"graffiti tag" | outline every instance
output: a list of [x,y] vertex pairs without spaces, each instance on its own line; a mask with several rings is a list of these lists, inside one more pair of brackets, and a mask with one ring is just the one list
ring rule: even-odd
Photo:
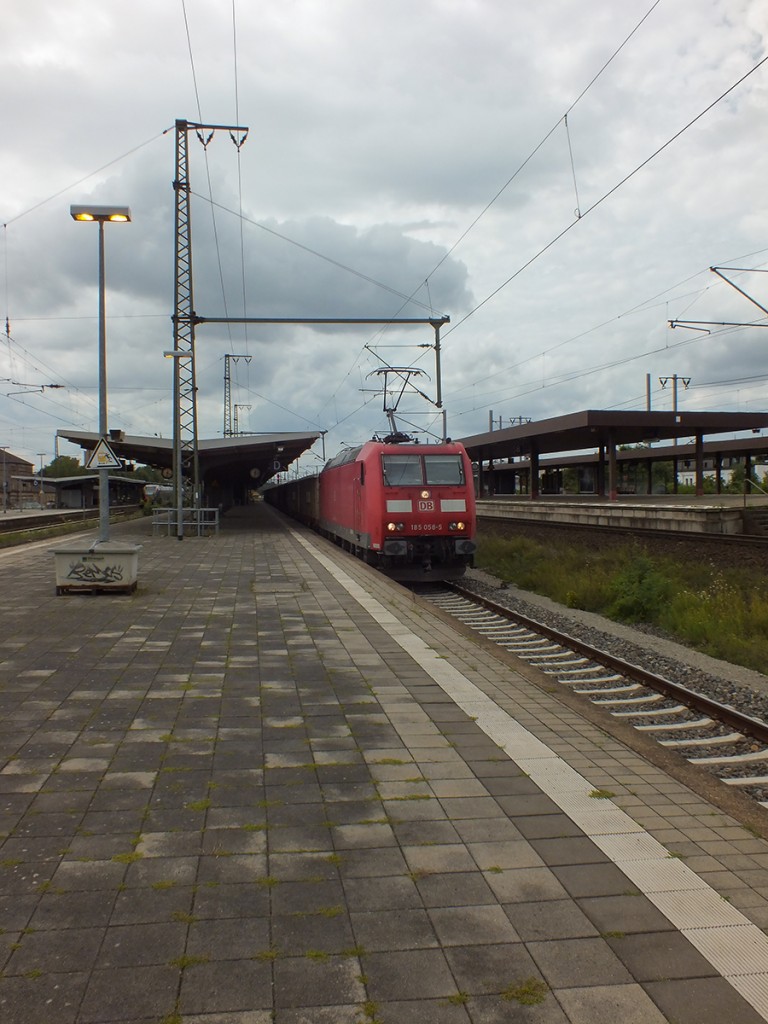
[[118,564],[102,566],[91,564],[87,565],[81,561],[70,563],[67,578],[78,582],[101,583],[116,583],[123,580],[123,566]]

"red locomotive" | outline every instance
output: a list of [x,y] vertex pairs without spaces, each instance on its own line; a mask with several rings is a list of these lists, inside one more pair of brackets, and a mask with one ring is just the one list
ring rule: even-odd
[[290,515],[310,525],[398,581],[434,581],[461,577],[474,558],[476,517],[472,467],[463,445],[455,442],[428,444],[369,441],[360,447],[344,451],[329,461],[319,475],[292,481],[265,491],[265,499]]

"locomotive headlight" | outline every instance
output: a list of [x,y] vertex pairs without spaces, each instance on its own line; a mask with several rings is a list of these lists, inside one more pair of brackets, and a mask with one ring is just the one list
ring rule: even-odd
[[389,522],[386,526],[387,532],[393,532],[402,531],[404,528],[404,523],[399,523]]
[[428,499],[432,496],[430,491],[425,489],[421,491],[420,497],[423,499]]
[[466,523],[460,521],[456,522],[449,522],[449,530],[454,531],[458,531],[460,532],[466,530]]

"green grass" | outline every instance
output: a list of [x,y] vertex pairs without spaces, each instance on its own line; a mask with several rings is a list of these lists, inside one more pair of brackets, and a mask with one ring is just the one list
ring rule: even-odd
[[204,798],[196,801],[191,802],[185,805],[185,809],[193,811],[203,811],[209,809],[213,802],[208,798]]
[[192,924],[196,923],[199,919],[199,918],[192,914],[181,911],[174,911],[171,915],[172,920],[178,921],[183,923]]
[[650,555],[639,542],[600,546],[592,542],[554,540],[547,545],[525,537],[505,538],[491,533],[480,538],[476,564],[503,580],[571,607],[595,612],[620,622],[648,624],[683,643],[708,655],[766,673],[768,669],[768,580],[757,569],[721,567],[705,559]]
[[191,956],[193,955],[183,955],[170,961],[169,965],[184,970],[190,967],[210,962],[210,957],[207,955]]
[[364,1020],[374,1024],[379,1019],[377,1018],[378,1004],[374,1001],[367,998],[360,1006],[360,1012]]
[[269,948],[258,952],[251,958],[263,962],[269,962],[278,959],[280,955],[280,951],[274,947],[269,947]]
[[447,997],[446,1002],[453,1005],[463,1005],[467,1003],[469,999],[469,995],[465,992],[461,991]]
[[501,993],[501,998],[506,1001],[515,1001],[524,1006],[532,1006],[543,1002],[549,990],[546,984],[542,981],[533,977],[529,977],[520,982],[514,982],[507,986]]
[[125,864],[131,864],[143,858],[143,854],[140,852],[134,851],[129,853],[116,854],[111,859],[113,862]]

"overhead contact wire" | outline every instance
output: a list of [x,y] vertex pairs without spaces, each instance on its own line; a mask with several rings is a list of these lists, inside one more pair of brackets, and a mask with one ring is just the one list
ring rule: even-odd
[[198,121],[202,124],[202,113],[193,51],[189,23],[187,13],[185,0],[181,0],[182,11],[185,28],[191,70],[198,117]]
[[598,71],[570,105],[563,116],[555,123],[513,173],[437,263],[428,276],[431,277],[492,207],[564,121],[567,128],[567,117],[607,69],[659,4],[662,0],[655,0],[651,7]]
[[4,222],[3,226],[6,227],[57,198],[117,163],[137,152],[151,143],[164,136],[169,129],[164,130],[130,149],[120,156],[113,159],[79,179],[71,183],[44,199]]
[[[246,284],[245,261],[243,204],[241,146],[237,146],[238,207],[239,216],[242,307],[243,317],[247,316],[247,289]],[[236,0],[232,0],[233,59],[235,112],[235,124],[240,126],[239,95],[238,50]],[[248,325],[244,323],[245,352],[249,355],[248,342]],[[246,376],[248,376],[248,364],[246,364]]]
[[571,141],[570,131],[568,127],[568,115],[564,115],[564,122],[566,133],[572,174],[576,201],[576,205],[575,214],[578,220],[581,216],[578,189],[573,152]]
[[[346,265],[337,260],[260,223],[242,215],[242,220],[247,223],[332,265],[400,298],[409,299],[405,294],[392,287]],[[241,215],[212,199],[190,190],[191,195],[209,202],[214,206],[237,217]],[[416,302],[417,305],[431,313],[428,305],[421,302]]]
[[[205,138],[198,132],[198,137],[203,147],[212,221],[212,228],[214,240],[222,299],[225,315],[229,316],[218,231],[212,194],[212,183],[207,148],[211,136]],[[181,0],[184,21],[194,90],[199,123],[203,124],[203,118],[189,23],[187,15],[185,0]],[[227,329],[231,338],[231,325],[227,324]]]
[[[554,387],[580,379],[602,370],[615,368],[652,355],[681,348],[701,341],[701,336],[697,335],[685,338],[681,341],[671,345],[667,344],[640,353],[636,353],[605,363],[591,366],[582,370],[573,371],[554,378],[548,383],[523,382],[522,387],[526,389],[502,398],[504,392],[497,391],[492,393],[497,396],[493,401],[500,403],[516,400],[534,392],[542,390],[546,387]],[[477,404],[454,414],[457,419],[476,411],[483,406]],[[726,335],[734,332],[736,328],[731,327],[719,331],[715,331],[707,337]],[[474,396],[474,401],[482,400],[485,395]]]
[[[567,130],[567,117],[607,69],[659,4],[662,0],[656,0],[649,9],[569,106],[565,113],[550,129],[508,179],[462,233],[454,243],[443,255],[427,276],[425,283],[429,280],[468,235],[557,130],[562,122]],[[571,164],[577,201],[577,217],[581,217],[578,207],[578,191],[576,187],[575,169],[571,150]],[[399,313],[408,301],[414,301],[415,290],[397,312]],[[568,144],[570,150],[570,137],[568,133]],[[459,326],[462,320],[454,326]]]
[[446,331],[445,336],[453,332],[521,274],[586,217],[601,205],[708,113],[748,78],[763,66],[768,60],[766,56],[736,81],[726,90],[618,182],[583,212],[580,216],[570,223],[541,248],[520,267],[463,317]]

